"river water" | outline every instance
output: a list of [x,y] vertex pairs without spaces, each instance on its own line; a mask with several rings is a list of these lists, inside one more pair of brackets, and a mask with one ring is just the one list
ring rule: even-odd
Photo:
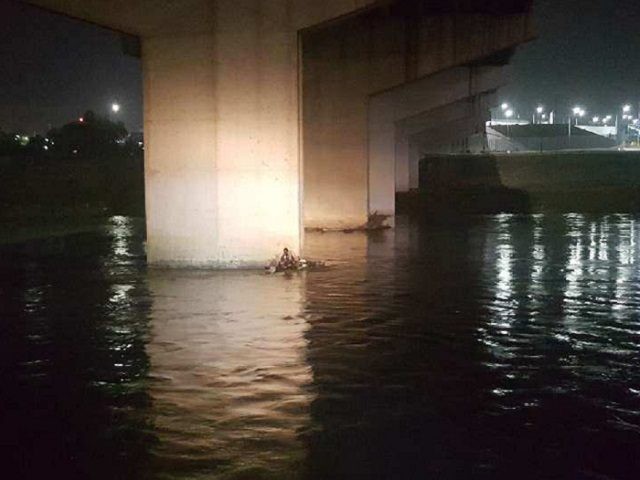
[[148,269],[144,262],[141,221],[116,216],[100,231],[0,247],[0,470],[3,478],[182,479],[403,479],[532,478],[640,479],[640,216],[541,215],[478,215],[447,222],[400,219],[397,229],[373,234],[316,233],[305,236],[308,257],[328,260],[327,268],[293,275],[265,275],[259,272],[179,271]]

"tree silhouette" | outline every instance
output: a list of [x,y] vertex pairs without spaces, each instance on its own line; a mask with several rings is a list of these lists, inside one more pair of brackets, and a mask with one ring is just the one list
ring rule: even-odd
[[124,142],[128,133],[122,122],[113,122],[107,118],[96,115],[93,111],[89,110],[79,120],[67,124],[59,128],[50,130],[47,135],[53,143],[53,149],[56,154],[67,156],[76,156],[82,158],[94,158],[112,154],[117,150],[119,144]]

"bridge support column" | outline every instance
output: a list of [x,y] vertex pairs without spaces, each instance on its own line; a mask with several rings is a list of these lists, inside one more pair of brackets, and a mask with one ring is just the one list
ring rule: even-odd
[[261,10],[242,9],[217,1],[213,33],[167,35],[143,38],[143,62],[145,109],[145,168],[148,259],[151,264],[223,267],[259,267],[285,247],[298,252],[300,248],[300,177],[298,115],[298,50],[296,29],[289,25],[287,10],[263,4]]

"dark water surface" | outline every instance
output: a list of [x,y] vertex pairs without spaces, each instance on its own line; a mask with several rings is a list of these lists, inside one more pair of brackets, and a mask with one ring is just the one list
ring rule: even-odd
[[103,231],[0,248],[0,478],[323,479],[382,478],[397,479],[537,478],[640,479],[640,216],[520,215],[503,215],[470,217],[452,224],[400,222],[398,229],[377,234],[308,234],[306,240],[308,257],[332,260],[330,268],[287,276],[269,276],[254,272],[163,271],[145,268],[141,224],[126,217],[114,217]]

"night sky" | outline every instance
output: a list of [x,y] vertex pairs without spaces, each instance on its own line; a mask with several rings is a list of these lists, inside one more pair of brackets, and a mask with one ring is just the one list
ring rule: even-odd
[[636,115],[640,96],[640,0],[535,0],[534,5],[535,24],[539,36],[536,40],[522,47],[513,59],[514,75],[513,82],[505,91],[502,99],[514,104],[516,112],[527,118],[538,103],[564,114],[575,104],[587,109],[587,116],[610,114],[615,115],[623,103],[633,103]]
[[7,131],[19,130],[25,133],[46,132],[49,126],[59,126],[75,119],[88,109],[106,115],[113,101],[120,103],[122,108],[118,115],[130,131],[140,131],[142,127],[142,101],[141,64],[140,59],[122,54],[120,36],[109,30],[51,13],[11,0],[0,0],[0,129]]
[[[123,54],[119,35],[98,27],[39,10],[13,0],[0,0],[0,129],[7,131],[19,130],[26,133],[45,132],[49,126],[57,126],[77,118],[87,109],[106,114],[112,101],[117,101],[123,106],[119,116],[131,132],[142,129],[142,96],[140,60]],[[514,59],[514,81],[503,93],[502,98],[515,106],[516,113],[526,119],[538,103],[560,112],[578,104],[586,108],[589,115],[612,113],[623,103],[632,102],[637,109],[640,96],[640,1],[634,0],[535,0],[535,13],[539,39],[520,48]]]

